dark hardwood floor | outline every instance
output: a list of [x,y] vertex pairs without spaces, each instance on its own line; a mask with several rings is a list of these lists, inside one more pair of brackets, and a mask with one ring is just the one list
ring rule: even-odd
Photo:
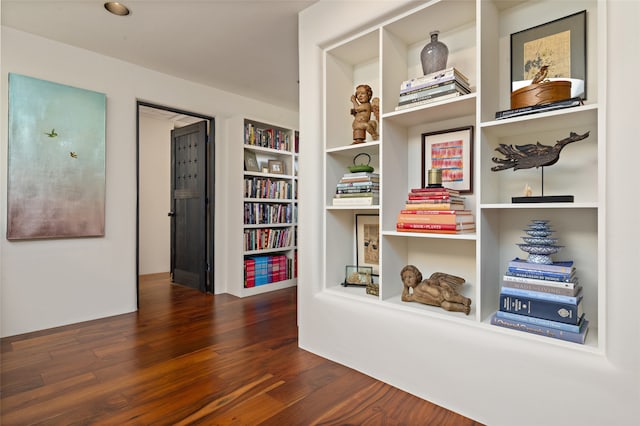
[[60,424],[211,425],[480,425],[475,422],[359,373],[297,348],[296,289],[292,288],[243,299],[228,295],[206,295],[185,287],[171,284],[165,274],[141,276],[139,312],[1,339],[1,374],[0,425]]

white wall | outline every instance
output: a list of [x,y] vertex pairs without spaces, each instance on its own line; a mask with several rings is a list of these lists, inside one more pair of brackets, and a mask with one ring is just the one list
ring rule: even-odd
[[[162,74],[107,57],[8,28],[2,26],[1,41],[1,117],[8,117],[7,90],[8,72],[16,73],[104,93],[107,97],[106,236],[101,238],[10,242],[6,240],[6,195],[7,135],[5,119],[0,120],[0,196],[0,279],[0,336],[8,336],[132,311],[136,310],[136,114],[136,101],[139,100],[216,117],[216,206],[226,206],[225,174],[232,163],[226,152],[226,144],[243,142],[225,140],[229,116],[240,115],[297,128],[297,112],[278,108],[271,105]],[[217,243],[214,263],[216,292],[225,291],[225,267],[229,264],[224,248],[227,234],[225,227],[226,209],[218,209],[215,226]],[[242,159],[233,159],[241,167]]]
[[139,128],[139,146],[140,160],[139,178],[140,182],[139,193],[139,275],[166,272],[170,271],[170,218],[168,214],[171,208],[170,198],[171,162],[170,144],[171,140],[171,130],[175,127],[171,121],[140,115]]
[[301,99],[300,129],[305,138],[300,153],[299,263],[299,335],[301,347],[349,366],[433,402],[489,425],[637,425],[640,416],[640,326],[637,303],[640,296],[637,274],[640,233],[636,224],[640,204],[634,175],[640,155],[637,120],[638,85],[629,82],[637,81],[640,10],[640,2],[615,0],[607,3],[608,22],[607,141],[607,305],[607,344],[605,356],[522,340],[478,327],[433,319],[427,321],[409,313],[385,310],[376,305],[343,299],[321,292],[322,232],[322,171],[322,78],[321,47],[380,20],[402,2],[320,2],[300,13],[299,28]]

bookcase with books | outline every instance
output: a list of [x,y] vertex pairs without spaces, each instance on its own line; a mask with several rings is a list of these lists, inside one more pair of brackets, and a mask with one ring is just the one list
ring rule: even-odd
[[241,224],[242,236],[238,235],[239,243],[230,240],[230,247],[239,246],[241,262],[236,263],[235,273],[229,275],[229,280],[234,283],[230,293],[240,296],[246,296],[296,285],[297,272],[295,268],[296,261],[297,189],[297,155],[296,151],[299,135],[296,130],[244,118],[235,120],[233,127],[242,129],[241,135],[237,135],[237,145],[241,146],[242,158],[244,165],[238,164],[238,170],[242,170],[241,175],[242,188],[237,188],[242,197],[236,204],[242,203]]
[[[359,303],[374,303],[388,309],[407,310],[422,315],[425,324],[434,319],[454,321],[471,327],[482,327],[496,333],[587,352],[604,353],[605,343],[605,253],[604,234],[606,171],[604,60],[606,56],[606,3],[592,0],[559,3],[531,0],[513,2],[498,0],[442,1],[426,3],[324,48],[324,204],[323,291]],[[523,255],[517,244],[522,242],[523,229],[534,220],[549,220],[562,238],[563,248],[553,259],[570,261],[579,266],[581,307],[590,327],[584,344],[493,326],[492,320],[500,309],[501,292],[509,262]],[[510,35],[581,11],[586,9],[586,96],[581,103],[524,113],[495,115],[510,108]],[[473,126],[470,162],[472,188],[460,192],[467,215],[448,218],[452,232],[418,232],[417,227],[433,229],[424,216],[419,226],[405,224],[413,221],[406,207],[412,193],[424,187],[422,158],[425,134]],[[399,275],[404,265],[415,264],[426,278],[434,272],[444,272],[465,278],[460,294],[473,300],[469,314],[446,311],[439,307],[402,301],[403,284]],[[434,99],[437,89],[421,98],[408,98],[407,84],[423,76],[419,55],[432,30],[440,30],[439,39],[450,47],[447,67],[464,76],[464,90]],[[379,214],[380,247],[378,295],[370,295],[361,288],[343,287],[345,265],[357,263],[356,214]],[[554,166],[513,171],[491,171],[500,144],[516,145],[537,144],[551,145],[573,133],[589,133],[589,137],[566,148]],[[355,155],[368,153],[379,180],[378,205],[337,205],[333,203],[337,186]],[[352,144],[349,97],[358,84],[368,84],[380,99],[379,140],[367,139],[366,143]],[[534,195],[573,195],[574,202],[512,203],[512,198],[522,196],[524,188],[531,188]]]

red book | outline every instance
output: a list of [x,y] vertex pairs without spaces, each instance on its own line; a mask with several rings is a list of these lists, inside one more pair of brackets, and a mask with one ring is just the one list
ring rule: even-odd
[[472,215],[471,210],[410,210],[404,209],[400,211],[400,214],[428,215],[446,215],[450,214],[467,215]]
[[441,203],[406,203],[405,208],[407,210],[464,210],[464,203],[453,203],[443,202]]
[[246,259],[244,260],[245,268],[245,288],[248,288],[255,287],[255,260],[253,259]]
[[438,230],[453,231],[474,230],[475,228],[475,223],[457,224],[448,224],[426,223],[408,223],[400,222],[396,226],[397,230],[405,229],[418,230]]
[[458,195],[461,193],[457,190],[443,187],[430,187],[426,188],[416,188],[410,189],[411,193],[420,193],[441,192],[446,192],[452,195]]
[[468,214],[461,215],[451,214],[433,215],[421,214],[423,215],[415,214],[406,214],[400,213],[397,217],[397,223],[421,223],[444,224],[450,225],[461,224],[474,223],[474,219],[472,215]]
[[433,193],[429,195],[409,195],[408,198],[410,200],[450,200],[451,196],[448,194]]

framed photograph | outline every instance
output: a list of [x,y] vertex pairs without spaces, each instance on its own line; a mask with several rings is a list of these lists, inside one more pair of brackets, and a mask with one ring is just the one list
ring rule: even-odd
[[284,169],[284,165],[283,161],[279,160],[270,160],[269,159],[268,164],[269,173],[276,174],[283,174],[285,173]]
[[250,150],[245,150],[244,153],[244,161],[245,169],[246,171],[250,171],[259,172],[260,170],[259,164],[257,160],[255,152],[254,152]]
[[355,214],[356,232],[356,262],[358,267],[364,266],[372,268],[372,274],[379,275],[379,245],[380,239],[379,218],[379,214]]
[[458,128],[422,134],[422,177],[421,184],[423,188],[428,186],[428,171],[432,169],[442,169],[442,183],[445,187],[458,190],[462,193],[473,193],[473,126]]
[[345,279],[342,285],[346,287],[349,286],[366,286],[372,284],[372,268],[367,266],[347,265],[345,271]]
[[580,96],[586,100],[586,11],[582,11],[511,35],[511,85],[509,93],[514,90],[528,84],[544,65],[548,65],[547,79],[571,79],[572,85],[571,97]]

